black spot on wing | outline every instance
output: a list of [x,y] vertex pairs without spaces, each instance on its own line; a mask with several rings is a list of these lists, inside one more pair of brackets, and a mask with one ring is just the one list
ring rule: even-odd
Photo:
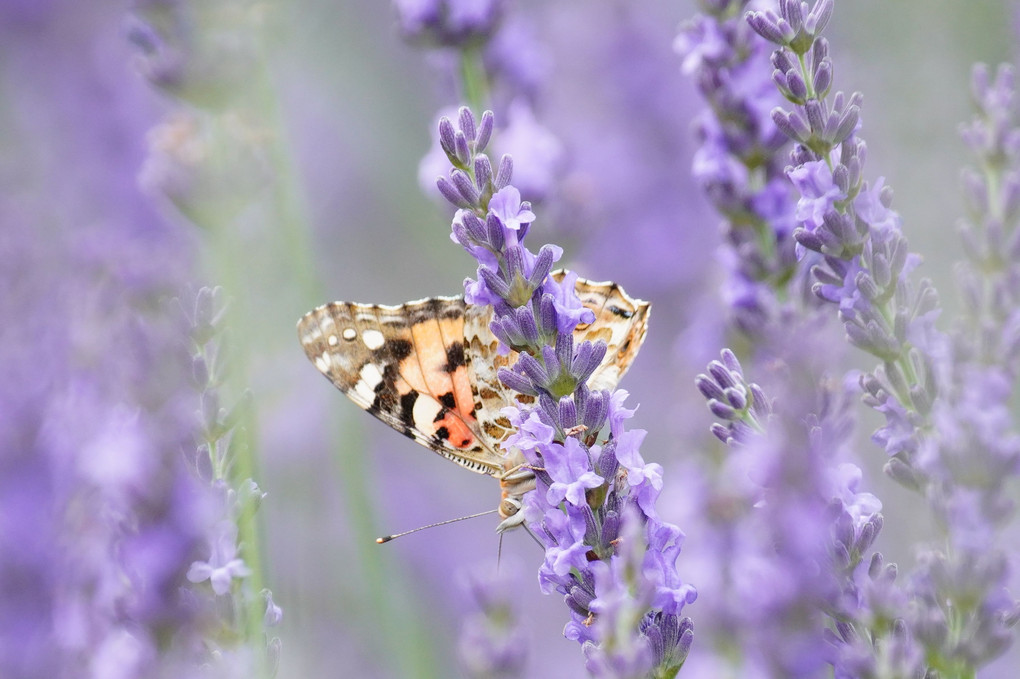
[[411,355],[413,348],[410,341],[403,339],[391,339],[386,341],[381,350],[383,352],[397,362],[399,362]]
[[456,401],[454,396],[451,392],[447,392],[439,397],[439,401],[449,410],[456,410]]
[[435,435],[438,439],[443,440],[447,440],[450,434],[448,429],[444,426],[437,429]]
[[634,316],[634,312],[629,310],[623,309],[615,305],[610,305],[608,308],[613,314],[628,319]]
[[417,391],[412,390],[400,397],[400,406],[399,417],[404,424],[410,427],[414,426],[413,410],[416,401],[419,395]]
[[446,350],[447,360],[447,364],[443,366],[444,373],[453,373],[460,367],[465,365],[465,356],[463,343],[458,341],[451,344]]

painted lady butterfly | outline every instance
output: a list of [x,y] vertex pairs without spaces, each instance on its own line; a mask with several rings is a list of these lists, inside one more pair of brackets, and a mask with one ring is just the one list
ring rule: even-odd
[[[437,297],[391,306],[336,302],[316,308],[298,322],[298,334],[307,355],[317,368],[356,404],[400,432],[467,469],[499,479],[502,491],[500,531],[521,524],[523,517],[517,515],[523,494],[535,487],[534,474],[519,451],[503,452],[499,444],[512,433],[511,424],[500,410],[514,403],[533,403],[534,397],[514,393],[499,382],[497,370],[515,364],[517,352],[499,355],[497,340],[489,329],[492,307],[467,305],[462,297]],[[615,283],[577,280],[576,291],[583,304],[595,313],[595,321],[575,328],[575,342],[603,340],[608,346],[604,360],[589,379],[590,388],[612,390],[628,368],[644,340],[650,304],[630,297]],[[558,271],[551,275],[561,281],[566,272]]]

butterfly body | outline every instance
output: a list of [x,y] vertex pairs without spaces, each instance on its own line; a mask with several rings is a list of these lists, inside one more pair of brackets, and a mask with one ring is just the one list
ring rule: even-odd
[[[505,406],[533,403],[533,397],[513,392],[498,381],[498,369],[514,365],[517,353],[499,354],[497,340],[488,327],[492,319],[492,307],[467,305],[462,297],[433,297],[396,306],[335,302],[318,307],[298,321],[298,334],[307,355],[317,368],[356,404],[400,432],[463,467],[499,479],[503,496],[499,508],[502,530],[523,521],[517,513],[523,494],[534,488],[535,478],[518,449],[503,450],[501,444],[513,432],[511,423],[501,411]],[[606,341],[606,358],[588,381],[592,389],[613,389],[630,364],[645,337],[649,303],[630,298],[617,285],[577,279],[575,288],[583,304],[595,313],[595,321],[575,329],[575,341]],[[553,272],[559,281],[565,273]]]

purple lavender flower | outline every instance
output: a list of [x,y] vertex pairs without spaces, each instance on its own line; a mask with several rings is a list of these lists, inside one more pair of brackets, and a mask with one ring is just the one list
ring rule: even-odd
[[[891,457],[885,468],[896,481],[923,493],[943,529],[950,548],[922,551],[919,568],[908,583],[913,607],[899,611],[895,646],[871,649],[879,656],[895,647],[900,658],[911,658],[911,671],[924,672],[924,665],[953,673],[970,673],[1004,651],[1011,641],[1007,626],[1019,605],[1003,594],[1008,571],[1005,555],[995,543],[996,533],[1010,512],[1001,499],[1001,481],[1017,472],[1020,453],[1001,399],[1012,390],[998,375],[992,378],[984,364],[971,362],[982,342],[969,329],[957,334],[955,357],[950,342],[934,328],[939,300],[929,281],[915,285],[909,275],[919,260],[909,250],[881,179],[870,186],[863,179],[865,143],[858,138],[860,95],[826,97],[833,80],[827,42],[818,36],[832,13],[832,0],[821,0],[810,10],[802,3],[780,0],[779,11],[749,12],[748,21],[759,34],[780,46],[773,55],[773,81],[795,108],[772,113],[777,125],[796,142],[790,176],[803,193],[797,215],[802,224],[794,234],[801,247],[823,254],[825,263],[814,267],[816,294],[837,305],[849,342],[883,360],[876,370],[861,377],[866,402],[884,414],[887,422],[874,436]],[[980,242],[982,226],[997,243],[1002,241],[1004,217],[1013,211],[1016,180],[1001,173],[1017,137],[1010,134],[1011,73],[1004,73],[990,88],[986,71],[976,71],[975,92],[982,116],[965,130],[965,136],[988,169],[985,178],[972,172],[965,175],[977,226],[964,227],[969,246]],[[977,309],[986,288],[978,270],[964,265],[964,281]],[[994,338],[1009,313],[993,313],[981,331]],[[862,635],[852,627],[839,633],[852,646]],[[973,262],[981,262],[980,246],[969,251]],[[1001,357],[1012,366],[1012,350]],[[853,660],[860,672],[860,655]],[[1002,185],[1005,192],[988,190]]]
[[470,574],[467,583],[473,611],[464,621],[458,650],[462,666],[469,677],[481,679],[510,679],[523,676],[527,655],[527,646],[525,633],[520,621],[520,613],[514,599],[514,591],[518,585],[516,575],[508,574],[509,566],[501,564],[500,572],[493,574]]
[[447,46],[461,46],[486,39],[494,29],[501,15],[503,0],[393,0],[401,22],[402,33],[409,39],[428,41]]
[[723,291],[736,327],[751,338],[767,332],[791,312],[791,305],[805,306],[803,274],[807,267],[798,267],[792,235],[794,224],[790,216],[793,197],[783,171],[788,141],[772,121],[769,111],[781,101],[771,84],[759,75],[767,65],[768,43],[754,33],[740,15],[748,0],[704,3],[703,12],[683,25],[673,46],[683,59],[683,71],[692,77],[709,107],[697,119],[697,135],[701,145],[693,159],[694,175],[708,199],[724,219],[725,249],[721,255],[731,280]]
[[[484,151],[494,118],[486,111],[479,125],[468,109],[461,108],[457,129],[448,118],[440,122],[440,141],[454,169],[437,181],[441,191],[459,210],[453,222],[454,239],[479,260],[478,279],[465,281],[467,302],[493,304],[492,331],[505,346],[521,353],[514,366],[499,369],[500,380],[511,389],[535,397],[537,405],[508,407],[503,412],[521,428],[503,444],[508,454],[522,454],[534,471],[537,488],[524,496],[523,519],[546,548],[546,557],[538,575],[544,591],[564,594],[572,618],[564,634],[584,644],[589,670],[600,676],[637,676],[653,669],[669,677],[681,667],[691,642],[690,624],[678,619],[684,605],[695,600],[695,589],[682,583],[674,567],[684,535],[676,528],[659,520],[653,506],[662,486],[660,466],[645,464],[637,449],[645,432],[626,431],[623,422],[635,412],[622,407],[626,392],[591,391],[585,383],[607,352],[603,341],[574,344],[573,329],[580,322],[593,323],[595,315],[581,304],[574,290],[575,276],[567,275],[558,281],[547,274],[563,251],[548,244],[535,255],[523,243],[536,216],[511,183],[512,161],[504,155],[494,175]],[[501,524],[501,529],[521,522],[513,515]]]
[[[721,480],[703,501],[712,526],[727,551],[716,555],[727,565],[713,592],[719,633],[741,650],[730,659],[743,673],[795,677],[815,677],[827,665],[833,665],[837,676],[874,676],[846,671],[849,666],[862,667],[875,662],[873,645],[886,634],[869,629],[875,611],[902,601],[881,567],[871,573],[863,564],[881,562],[881,555],[869,551],[882,525],[881,504],[875,496],[860,489],[861,469],[841,460],[850,428],[843,395],[820,386],[823,351],[816,351],[824,339],[816,322],[797,326],[797,356],[789,345],[773,349],[772,367],[781,366],[773,400],[758,385],[747,381],[735,356],[727,349],[696,382],[714,415],[727,423],[713,425],[713,432],[728,444],[729,455],[721,471]],[[828,630],[832,624],[845,636],[838,638]],[[818,359],[804,360],[802,351]],[[734,485],[733,477],[747,480]],[[885,590],[873,583],[878,578]]]

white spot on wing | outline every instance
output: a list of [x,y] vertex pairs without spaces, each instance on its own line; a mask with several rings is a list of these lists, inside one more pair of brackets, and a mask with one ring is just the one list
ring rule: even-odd
[[415,426],[420,430],[428,434],[434,431],[434,420],[441,410],[442,406],[432,398],[427,398],[423,395],[419,395],[415,402],[413,409],[413,418]]
[[336,335],[329,335],[327,342],[331,347],[337,345],[339,341]]
[[343,339],[348,340],[346,341],[351,341],[355,339],[357,335],[357,331],[351,327],[349,327],[344,329],[342,333]]
[[377,330],[371,329],[363,332],[362,335],[362,339],[367,348],[371,350],[375,350],[381,348],[385,342],[383,334]]
[[315,362],[316,367],[323,373],[328,373],[331,366],[331,358],[328,351],[322,353],[320,356],[316,357]]

